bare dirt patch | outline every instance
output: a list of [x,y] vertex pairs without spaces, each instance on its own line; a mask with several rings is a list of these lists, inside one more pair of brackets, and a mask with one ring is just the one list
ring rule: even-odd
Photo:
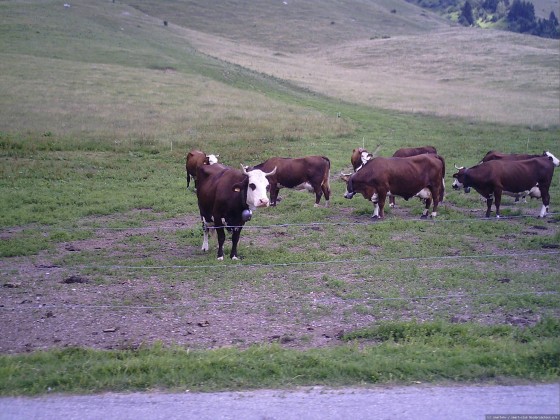
[[[302,349],[340,344],[343,333],[384,320],[428,320],[443,313],[453,322],[509,323],[521,326],[535,324],[541,317],[541,311],[524,308],[517,310],[481,310],[472,308],[473,297],[458,288],[454,299],[410,299],[382,301],[376,293],[364,298],[359,292],[366,282],[382,285],[387,281],[384,274],[368,274],[350,265],[255,266],[241,268],[216,262],[213,255],[207,258],[200,250],[201,234],[196,232],[199,222],[196,216],[177,219],[153,220],[138,228],[109,229],[97,228],[90,239],[57,244],[55,252],[43,252],[30,257],[3,258],[0,262],[0,308],[2,312],[0,353],[14,353],[72,346],[112,349],[134,348],[159,342],[195,348],[234,346],[243,347],[257,343],[279,343],[284,346]],[[537,259],[516,260],[517,268],[537,277],[543,268]],[[532,236],[550,236],[559,230],[557,224],[551,223],[544,227],[526,228],[525,232]],[[445,266],[445,261],[409,262],[421,271]],[[259,237],[247,233],[242,243],[255,249],[261,245]],[[173,238],[191,229],[195,238],[186,244]],[[198,259],[199,263],[193,268],[174,262],[182,259]],[[391,218],[411,217],[405,209],[399,208]],[[449,294],[435,286],[426,295]],[[146,260],[152,260],[152,267],[142,267]],[[408,291],[403,283],[402,296],[406,298]],[[509,281],[504,275],[500,284],[508,285]],[[107,216],[102,224],[107,225],[113,220]],[[348,221],[341,211],[339,222]],[[261,241],[271,244],[266,234]],[[242,272],[241,280],[233,274]],[[394,240],[408,240],[406,236]],[[332,252],[338,252],[335,244]]]

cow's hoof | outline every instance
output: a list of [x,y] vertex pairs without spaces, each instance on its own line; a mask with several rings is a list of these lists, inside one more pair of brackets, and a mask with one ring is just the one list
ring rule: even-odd
[[222,261],[223,261],[224,257],[222,256],[220,257],[218,257],[217,260]]
[[421,219],[427,219],[428,216],[426,215],[421,215]]

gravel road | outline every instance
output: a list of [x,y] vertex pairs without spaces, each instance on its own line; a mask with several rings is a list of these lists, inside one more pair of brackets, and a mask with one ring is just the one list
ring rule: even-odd
[[[33,398],[23,397],[0,397],[0,419],[54,419],[171,419],[232,419],[255,420],[348,419],[396,419],[435,420],[439,419],[470,420],[474,419],[493,420],[505,419],[528,420],[560,420],[560,384],[548,384],[512,386],[420,386],[341,389],[313,388],[293,391],[277,390],[265,390],[246,392],[200,393],[153,393],[107,394],[88,396],[68,396],[58,395]],[[486,415],[501,415],[492,418]]]

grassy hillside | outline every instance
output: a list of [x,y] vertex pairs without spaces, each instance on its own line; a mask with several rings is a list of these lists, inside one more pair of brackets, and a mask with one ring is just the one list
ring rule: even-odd
[[160,1],[141,0],[127,2],[147,14],[177,25],[230,39],[237,42],[254,44],[285,52],[296,52],[309,50],[319,46],[339,44],[351,40],[363,38],[378,38],[387,36],[424,34],[439,29],[449,27],[449,23],[436,15],[401,0],[363,1],[340,2],[335,0],[327,0],[310,2],[300,1],[278,1],[270,0],[255,2],[250,0],[168,1],[163,8]]

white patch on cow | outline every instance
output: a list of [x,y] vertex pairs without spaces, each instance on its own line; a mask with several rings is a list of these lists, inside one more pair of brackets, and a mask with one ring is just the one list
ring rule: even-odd
[[429,211],[428,209],[424,209],[422,213],[423,216],[427,216]]
[[432,212],[431,214],[431,218],[435,218],[437,216],[437,212]]
[[224,257],[222,256],[220,257],[218,257],[217,260],[223,261],[224,259]]
[[553,164],[557,167],[560,165],[560,160],[553,155],[553,154],[546,150],[545,155],[552,159]]
[[267,187],[269,184],[269,182],[265,175],[263,171],[255,169],[247,172],[249,179],[249,186],[247,190],[247,198],[246,202],[250,210],[254,210],[259,207],[265,207],[269,206],[269,199],[267,196]]
[[[314,190],[310,183],[306,182],[304,182],[294,187],[293,189],[301,191],[307,191],[311,193],[315,192],[314,191]],[[285,187],[279,184],[278,183],[279,187],[283,188]]]
[[540,214],[539,217],[544,218],[547,214],[548,210],[547,206],[546,206],[543,204],[541,208]]
[[206,252],[207,251],[209,250],[208,237],[208,232],[207,223],[202,218],[203,226],[203,238],[202,251]]
[[519,193],[514,193],[507,191],[503,191],[503,194],[506,195],[513,197],[517,199],[523,198],[523,202],[525,203],[527,202],[525,198],[526,195],[530,193],[527,189],[526,191],[518,192]]
[[376,204],[378,203],[379,198],[378,193],[374,193],[373,195],[372,193],[371,201]]
[[457,180],[459,179],[454,178],[453,185],[452,183],[452,188],[456,189],[460,189],[463,188],[463,184],[462,183]]
[[431,193],[429,189],[427,188],[423,188],[422,190],[418,192],[415,196],[420,198],[424,200],[426,199],[430,199],[431,197]]
[[218,162],[217,155],[212,154],[208,154],[210,155],[207,155],[209,165],[212,165],[217,163]]
[[373,215],[371,216],[374,218],[379,218],[380,211],[380,207],[378,203],[379,202],[375,202]]
[[542,196],[541,191],[538,186],[539,185],[535,185],[528,193],[528,195],[532,198],[541,198]]

